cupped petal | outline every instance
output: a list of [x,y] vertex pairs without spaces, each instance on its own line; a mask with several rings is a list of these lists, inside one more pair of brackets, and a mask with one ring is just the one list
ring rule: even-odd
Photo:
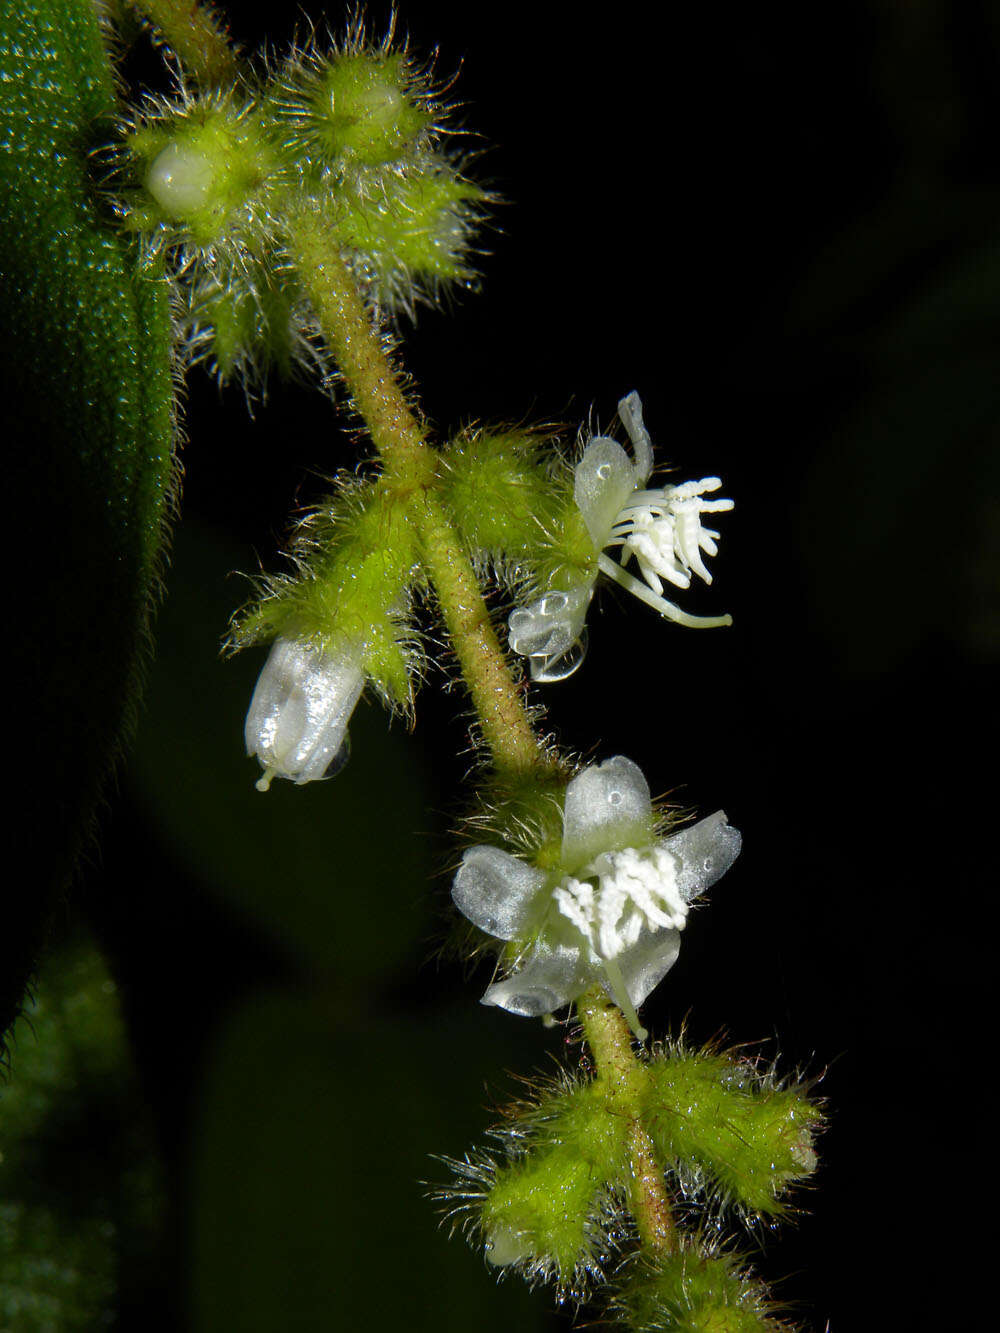
[[679,956],[681,937],[677,930],[664,928],[654,930],[647,926],[643,929],[635,943],[624,950],[615,958],[632,1005],[638,1008],[673,966]]
[[557,658],[570,651],[581,635],[593,589],[593,580],[582,582],[568,589],[551,589],[526,606],[516,608],[510,615],[508,622],[508,634],[510,646],[513,652],[531,657]]
[[267,774],[277,774],[300,784],[322,778],[333,761],[346,750],[348,722],[362,692],[365,678],[359,660],[360,654],[349,644],[336,651],[322,651],[306,641],[282,638],[275,642],[257,683],[245,721],[245,737],[248,754],[257,756]]
[[559,944],[553,946],[539,941],[525,965],[505,980],[492,984],[482,996],[481,1003],[500,1007],[512,1013],[528,1017],[540,1017],[557,1009],[577,998],[593,983],[599,974],[585,947],[576,947]]
[[466,850],[453,882],[452,897],[457,907],[473,924],[494,937],[507,941],[529,936],[535,927],[540,909],[544,910],[547,900],[540,900],[547,880],[544,873],[513,855],[493,846],[479,845]]
[[677,886],[684,900],[690,901],[714,884],[731,866],[739,854],[742,842],[740,832],[727,824],[725,811],[718,811],[695,824],[661,840],[660,845],[678,858]]
[[648,785],[639,767],[624,756],[617,756],[602,763],[588,767],[570,781],[566,789],[562,851],[562,862],[565,869],[573,872],[602,853],[648,844],[652,839],[652,807]]
[[585,659],[588,645],[588,630],[584,625],[578,639],[573,642],[568,649],[553,655],[544,654],[530,656],[529,661],[530,673],[533,680],[539,683],[556,683],[566,680],[577,671]]
[[602,549],[609,541],[615,521],[634,490],[636,481],[635,467],[621,446],[611,438],[598,436],[591,441],[575,469],[574,480],[574,498],[597,550]]
[[643,420],[641,398],[635,390],[619,401],[618,408],[619,416],[631,440],[636,459],[634,471],[634,484],[637,489],[643,487],[651,474],[653,467],[653,450],[651,440]]

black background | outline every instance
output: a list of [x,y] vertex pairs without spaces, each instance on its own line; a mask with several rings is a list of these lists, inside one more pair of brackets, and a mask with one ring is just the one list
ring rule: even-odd
[[[996,891],[980,812],[993,777],[991,668],[997,663],[997,396],[1000,10],[993,4],[921,0],[802,6],[462,5],[411,2],[399,14],[418,51],[437,46],[481,155],[475,171],[506,200],[487,239],[480,290],[401,327],[404,359],[441,437],[470,419],[610,422],[619,396],[637,388],[660,458],[686,477],[719,473],[733,498],[712,585],[687,604],[734,614],[733,630],[696,633],[665,624],[621,593],[605,589],[591,618],[589,659],[574,679],[545,693],[549,723],[568,747],[639,761],[655,789],[705,813],[722,806],[744,835],[744,854],[689,929],[679,963],[646,1007],[649,1027],[754,1042],[822,1079],[831,1119],[808,1217],[767,1242],[763,1264],[812,1330],[967,1326],[979,1258],[960,1267],[977,1173],[991,1170],[980,1107],[991,1061],[968,1043],[987,997],[989,956],[983,910]],[[139,731],[139,776],[125,774],[82,898],[123,982],[139,1062],[172,1168],[174,1246],[159,1302],[163,1320],[180,1319],[190,1255],[191,1172],[206,1070],[224,1019],[261,989],[305,985],[312,973],[204,883],[149,805],[150,731]],[[251,418],[240,393],[193,374],[188,388],[182,517],[162,624],[166,654],[151,683],[151,719],[170,681],[175,609],[210,594],[218,569],[274,568],[289,516],[323,494],[322,477],[358,457],[329,403],[313,392],[277,385]],[[434,909],[390,977],[333,991],[346,1029],[438,1033],[458,1090],[469,1042],[477,1044],[460,1108],[427,1133],[426,1151],[460,1152],[488,1118],[482,1071],[542,1067],[564,1038],[474,1004],[484,978],[429,959],[443,929],[447,879],[436,879]],[[426,792],[427,815],[418,830],[380,808],[381,836],[393,844],[419,840],[429,866],[441,872],[470,762],[458,696],[432,671],[411,737],[394,724],[397,758]],[[453,1327],[430,1307],[382,1310],[375,1299],[364,1318],[331,1310],[331,1328]],[[378,809],[379,778],[353,761],[341,779],[308,794],[332,830],[343,784]],[[293,19],[235,6],[233,31],[248,46],[289,40]],[[383,1244],[377,1226],[349,1280],[373,1292],[408,1251]],[[260,659],[235,667],[222,727],[238,754],[246,694]],[[342,1200],[330,1202],[331,1234],[371,1224]],[[485,1291],[492,1280],[463,1252],[458,1257]],[[221,595],[237,607],[246,587],[228,579]],[[226,628],[204,613],[213,653]],[[360,719],[365,735],[382,725],[374,705]],[[360,1074],[340,1069],[353,1096]]]

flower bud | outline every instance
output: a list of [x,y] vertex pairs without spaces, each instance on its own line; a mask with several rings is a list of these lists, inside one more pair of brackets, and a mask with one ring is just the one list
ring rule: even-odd
[[247,753],[258,758],[265,771],[256,786],[266,792],[275,774],[300,784],[323,778],[331,768],[336,772],[347,760],[347,727],[366,680],[356,652],[344,644],[339,652],[321,651],[305,640],[277,639],[257,683],[245,723]]
[[125,132],[125,146],[137,183],[128,200],[127,225],[158,245],[204,249],[231,242],[257,251],[270,224],[271,195],[277,180],[279,157],[255,110],[238,102],[234,93],[213,92],[198,99],[176,103],[158,103]]
[[432,118],[414,95],[405,57],[402,53],[384,54],[362,50],[337,56],[320,70],[307,104],[317,138],[331,156],[343,156],[367,165],[379,165],[394,161],[405,151]]

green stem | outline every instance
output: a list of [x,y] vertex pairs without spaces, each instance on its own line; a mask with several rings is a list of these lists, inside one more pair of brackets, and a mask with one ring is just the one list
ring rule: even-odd
[[641,1121],[641,1096],[646,1080],[646,1070],[633,1051],[630,1030],[620,1009],[609,1001],[602,988],[595,988],[577,1000],[577,1010],[587,1043],[593,1055],[599,1076],[606,1084],[610,1097],[618,1102],[621,1113],[629,1118],[629,1142],[631,1162],[630,1201],[642,1244],[650,1250],[667,1253],[676,1247],[676,1233],[662,1171],[652,1141]]
[[528,770],[545,765],[545,756],[518,698],[518,691],[494,631],[474,573],[449,520],[429,489],[436,472],[436,458],[402,391],[352,277],[318,216],[308,212],[295,215],[289,229],[289,245],[295,266],[308,291],[341,375],[384,463],[387,481],[406,500],[408,491],[417,491],[409,509],[421,532],[427,571],[495,764],[499,770]]
[[548,767],[544,751],[529,722],[489,616],[476,576],[458,541],[453,528],[438,501],[428,495],[421,524],[425,559],[449,635],[478,715],[483,733],[498,769],[521,771]]
[[405,397],[353,279],[320,214],[305,209],[292,216],[289,226],[289,249],[295,267],[308,290],[321,327],[359,416],[363,419],[390,478],[428,485],[435,474],[435,457],[425,441],[425,434]]
[[173,51],[188,76],[203,87],[220,85],[234,81],[238,72],[237,58],[226,34],[225,27],[211,6],[194,0],[128,0],[129,4],[159,32],[167,46]]

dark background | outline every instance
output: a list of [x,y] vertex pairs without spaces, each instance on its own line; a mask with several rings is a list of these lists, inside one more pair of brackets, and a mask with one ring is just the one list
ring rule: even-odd
[[[968,1232],[969,1176],[988,1164],[978,1090],[990,1062],[972,1057],[968,1036],[986,1001],[985,902],[995,894],[980,814],[995,762],[988,734],[997,654],[997,336],[1000,331],[1000,7],[986,3],[858,1],[818,6],[637,6],[401,4],[401,22],[421,52],[437,45],[481,154],[476,173],[506,200],[487,239],[480,291],[402,327],[404,359],[442,436],[470,419],[610,422],[619,396],[637,388],[660,458],[686,477],[719,473],[737,508],[725,517],[714,586],[684,600],[693,610],[733,612],[731,631],[684,632],[607,588],[592,612],[589,660],[571,682],[547,689],[548,722],[568,747],[636,759],[657,789],[706,814],[722,805],[744,835],[744,855],[689,928],[679,963],[645,1009],[653,1033],[729,1034],[821,1079],[831,1118],[807,1218],[768,1240],[760,1263],[811,1330],[965,1326],[976,1288],[951,1237]],[[351,765],[335,782],[258,796],[241,749],[242,718],[263,653],[223,664],[216,648],[248,585],[230,572],[274,569],[289,516],[323,495],[323,477],[358,457],[326,399],[277,384],[255,412],[196,372],[187,392],[183,503],[145,720],[79,897],[121,984],[138,1064],[168,1162],[170,1253],[158,1285],[126,1284],[123,1324],[209,1328],[562,1328],[547,1294],[500,1288],[471,1252],[444,1239],[417,1182],[446,1176],[430,1153],[462,1153],[481,1133],[514,1074],[548,1066],[567,1036],[475,1005],[485,979],[435,955],[446,934],[448,835],[471,763],[459,697],[432,671],[412,736],[369,704],[358,710]],[[234,33],[249,46],[288,41],[293,23],[235,5]]]

